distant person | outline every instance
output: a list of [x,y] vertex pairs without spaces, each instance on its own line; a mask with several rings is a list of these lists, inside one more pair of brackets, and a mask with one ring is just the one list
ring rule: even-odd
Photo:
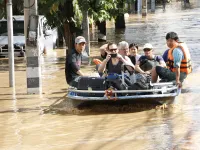
[[152,71],[152,82],[157,82],[158,75],[162,80],[170,81],[174,81],[175,80],[178,87],[181,87],[182,85],[183,80],[187,77],[188,74],[192,72],[192,69],[190,52],[186,44],[181,42],[179,42],[179,38],[176,32],[168,32],[166,36],[166,41],[167,45],[170,49],[169,48],[168,55],[167,68],[160,66],[155,67]]
[[160,55],[154,55],[153,52],[153,47],[150,43],[146,43],[143,48],[144,53],[145,54],[141,56],[136,64],[135,69],[138,72],[144,74],[151,74],[152,69],[156,66],[159,65],[165,67],[166,65],[163,59]]
[[85,38],[82,36],[78,36],[77,38],[76,36],[75,43],[75,49],[73,49],[72,48],[71,53],[68,54],[66,59],[65,74],[67,82],[69,85],[74,86],[76,87],[77,85],[77,80],[79,76],[84,76],[83,72],[80,69],[81,64],[81,60],[82,52],[85,50],[86,42]]
[[133,43],[132,42],[129,46],[129,57],[134,65],[136,65],[136,64],[141,56],[141,55],[138,54],[138,45]]

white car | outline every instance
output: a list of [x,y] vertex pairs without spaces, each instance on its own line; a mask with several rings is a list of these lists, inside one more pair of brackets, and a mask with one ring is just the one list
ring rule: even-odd
[[[43,16],[39,16],[39,20],[38,29],[39,27],[38,34],[38,44],[39,52],[43,53],[44,50],[48,51],[53,50],[56,46],[58,38],[58,35],[57,28],[53,28],[53,30],[46,22],[46,18]],[[25,54],[25,44],[24,25],[24,16],[13,16],[13,37],[14,49],[14,53],[15,57],[23,57]],[[1,21],[0,19],[0,57],[8,57],[8,40],[7,25],[7,21],[6,19],[2,19]]]

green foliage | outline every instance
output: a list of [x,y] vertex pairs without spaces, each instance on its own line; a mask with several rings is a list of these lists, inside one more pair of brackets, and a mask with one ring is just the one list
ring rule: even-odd
[[[24,0],[12,0],[13,14],[14,15],[23,15],[24,11],[23,4]],[[7,1],[4,0],[0,0],[0,19],[4,17],[6,17],[6,6],[7,6],[5,2]]]
[[[99,21],[101,22],[105,20],[111,20],[112,18],[116,18],[116,16],[126,11],[124,8],[124,4],[127,0],[42,0],[38,0],[39,10],[39,14],[46,16],[49,24],[54,27],[55,26],[62,28],[63,28],[63,24],[66,22],[70,23],[73,28],[79,28],[80,30],[81,26],[83,17],[82,12],[84,11],[88,11],[89,16],[95,21]],[[13,0],[13,15],[16,15],[23,14],[23,4],[24,0]],[[7,15],[6,14],[6,7],[4,1],[5,0],[0,0],[0,18]],[[72,4],[73,8],[69,7],[68,4]],[[133,0],[129,0],[127,1],[135,1]]]
[[1,20],[4,16],[5,18],[6,10],[6,6],[4,0],[0,0],[0,18]]

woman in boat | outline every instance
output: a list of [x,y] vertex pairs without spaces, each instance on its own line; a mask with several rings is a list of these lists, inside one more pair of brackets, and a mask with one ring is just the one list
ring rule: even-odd
[[138,54],[138,45],[134,43],[131,43],[129,46],[129,57],[134,65],[136,64],[141,56],[141,55]]
[[146,43],[143,48],[143,50],[145,55],[141,56],[136,64],[136,66],[135,70],[140,73],[145,74],[151,74],[152,69],[157,66],[160,66],[165,67],[166,65],[163,59],[160,55],[154,55],[153,52],[153,47],[150,43]]
[[99,74],[100,73],[103,73],[106,69],[107,73],[114,73],[121,74],[121,71],[122,65],[126,65],[126,69],[131,72],[133,71],[135,67],[134,66],[130,61],[128,61],[124,58],[118,53],[119,51],[117,45],[114,43],[109,43],[107,49],[108,49],[108,53],[106,57],[100,65],[98,69]]

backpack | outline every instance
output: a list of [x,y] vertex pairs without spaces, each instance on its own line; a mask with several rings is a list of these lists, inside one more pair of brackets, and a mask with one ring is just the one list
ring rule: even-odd
[[127,89],[132,90],[138,90],[149,89],[150,85],[151,76],[149,75],[142,74],[138,73],[137,75],[136,73],[136,79],[135,83],[128,87],[130,88]]
[[140,62],[140,68],[144,71],[148,71],[155,67],[159,65],[159,63],[156,59],[157,57],[156,55],[153,59],[149,59],[145,58],[147,59],[142,59]]

